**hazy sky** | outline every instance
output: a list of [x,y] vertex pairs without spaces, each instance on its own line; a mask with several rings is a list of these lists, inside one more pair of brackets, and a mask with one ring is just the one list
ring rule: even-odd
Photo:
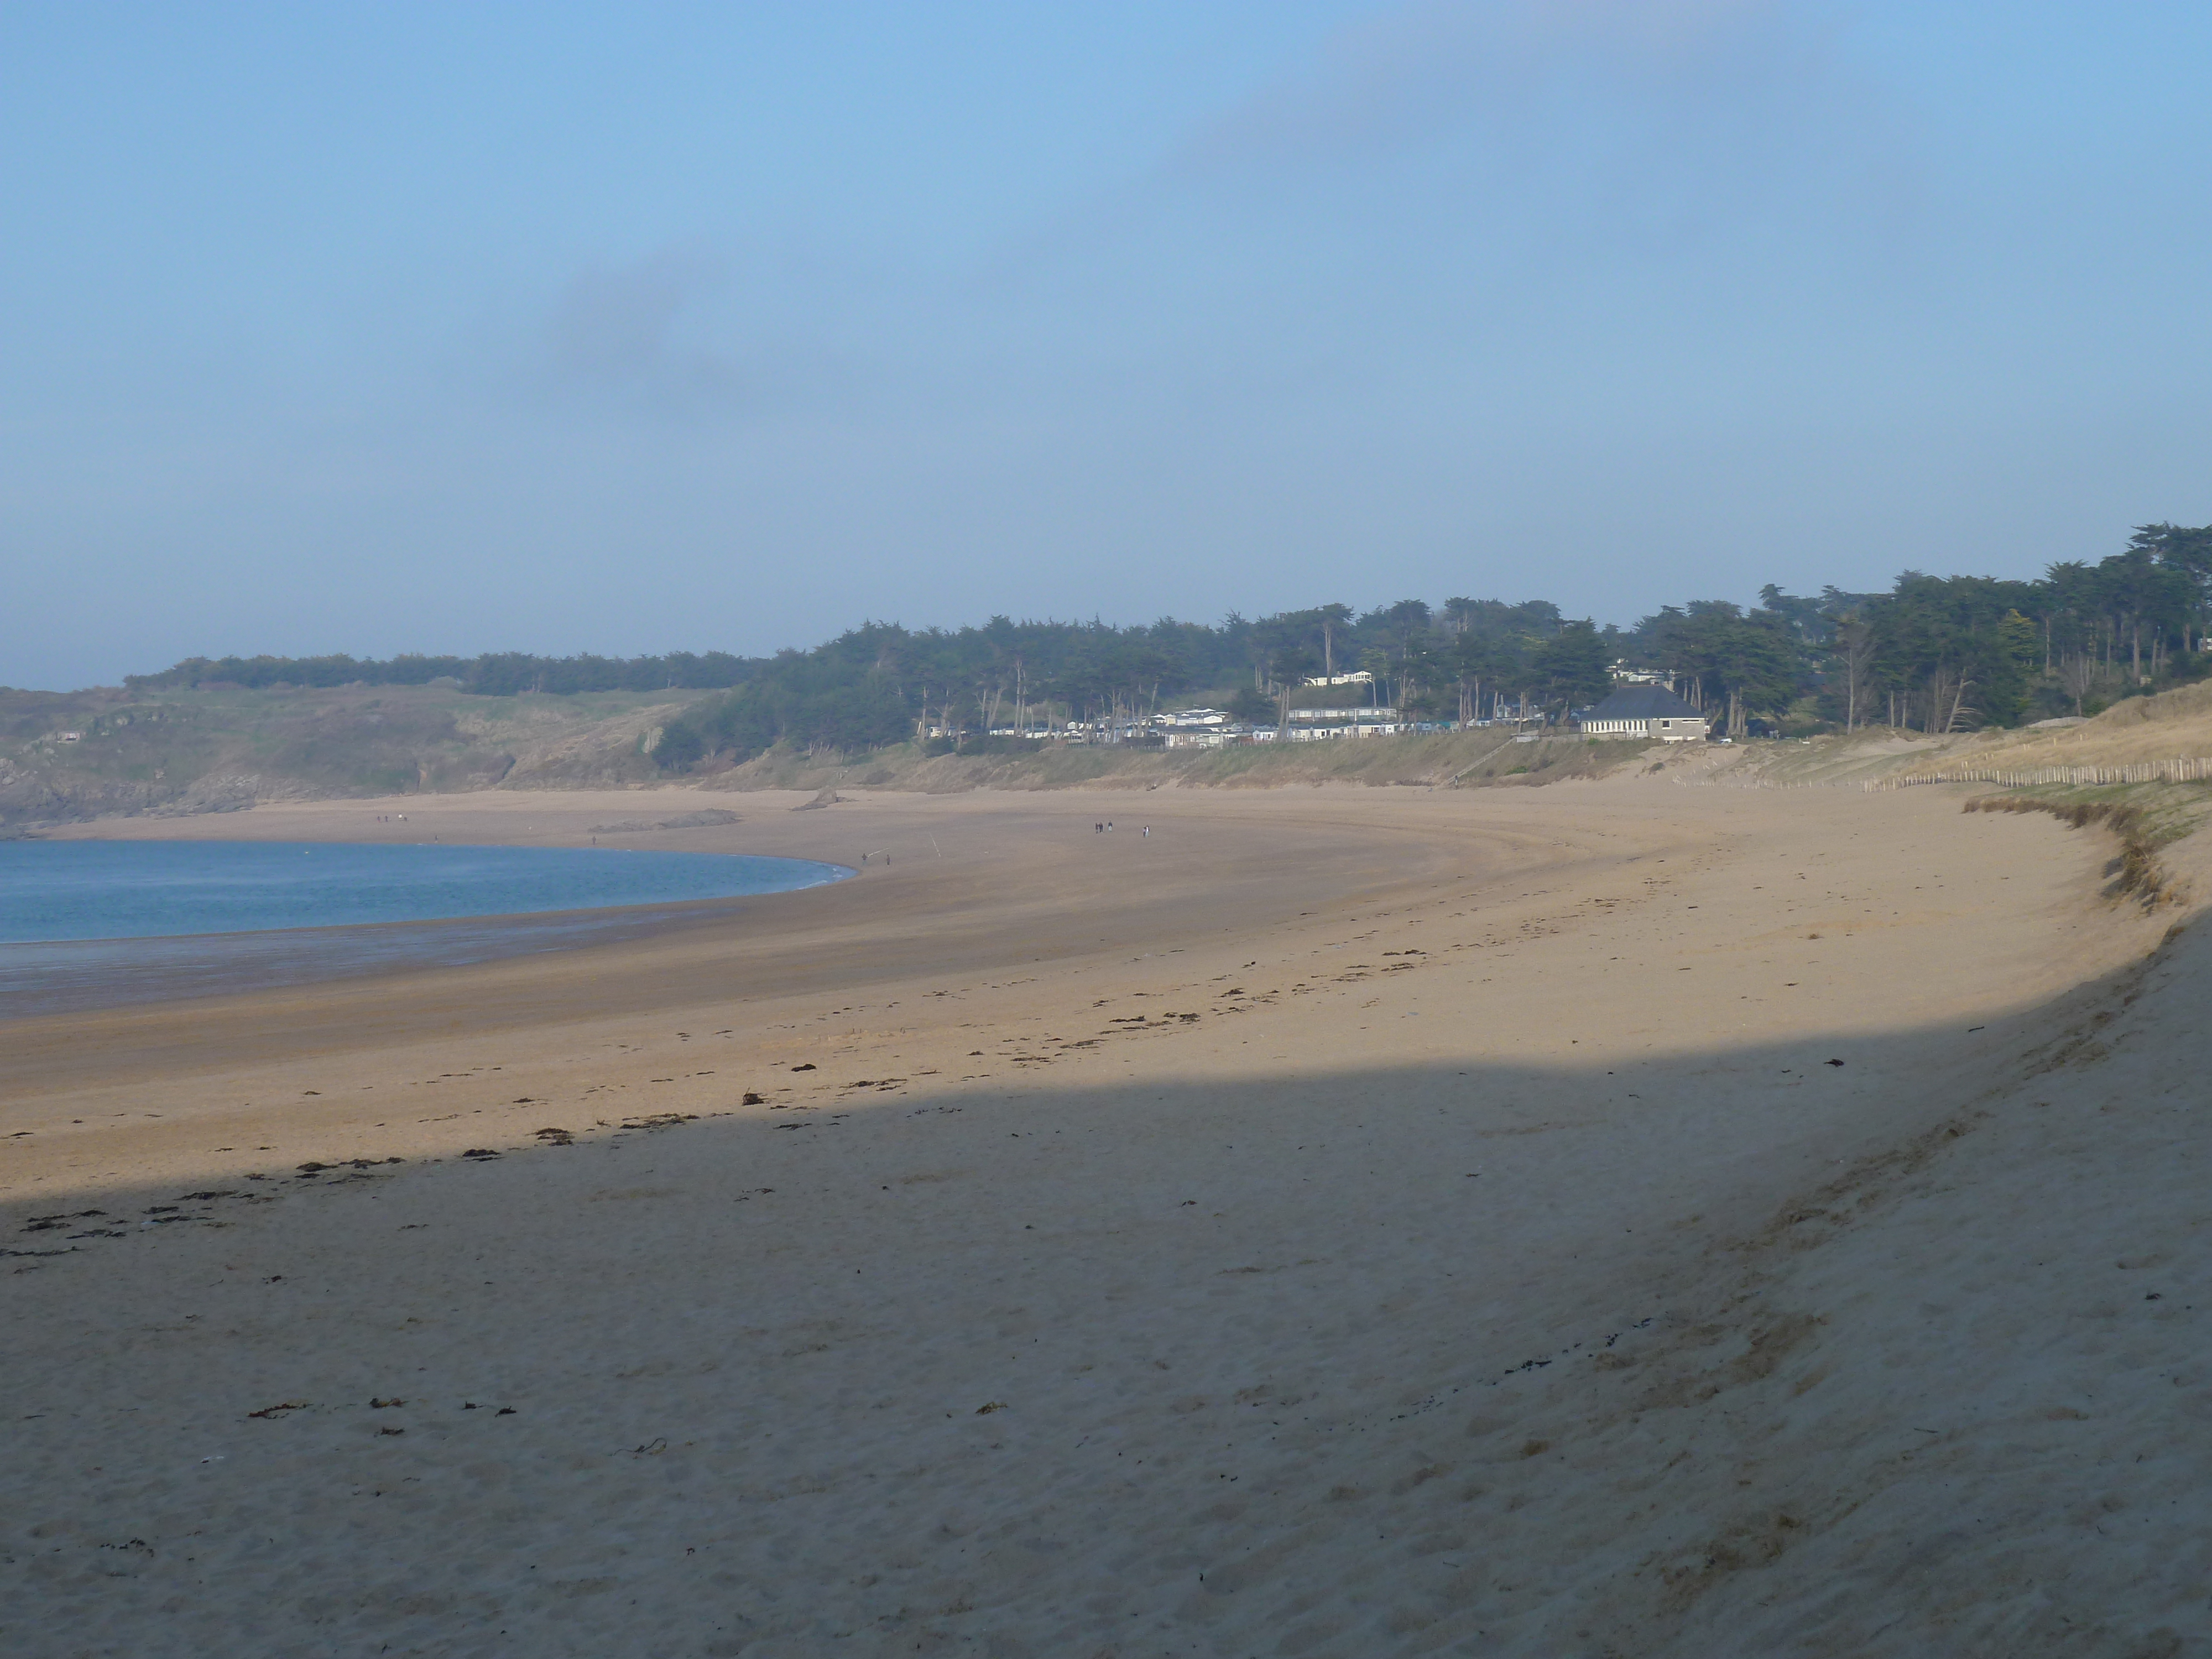
[[2212,6],[1623,0],[1121,4],[126,5],[16,0],[0,15],[0,684],[68,687],[221,653],[772,650],[877,617],[921,627],[1006,613],[1133,620],[1448,596],[1545,597],[1606,622],[1686,598],[1884,585],[1902,567],[2019,574],[2115,550],[2141,520],[2212,521]]

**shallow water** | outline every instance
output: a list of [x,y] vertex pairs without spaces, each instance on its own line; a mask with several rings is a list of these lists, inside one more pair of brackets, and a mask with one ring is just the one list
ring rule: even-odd
[[408,966],[449,965],[566,948],[635,933],[666,916],[637,908],[791,890],[842,879],[850,872],[837,866],[788,859],[602,849],[231,842],[0,842],[0,1015],[11,1017],[367,974]]

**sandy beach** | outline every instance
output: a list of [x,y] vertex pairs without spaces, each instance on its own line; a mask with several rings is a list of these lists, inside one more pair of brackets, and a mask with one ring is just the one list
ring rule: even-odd
[[[0,1644],[15,1655],[1213,1655],[2183,1654],[2204,1632],[2201,1171],[2192,1125],[2207,959],[2187,910],[2109,896],[2110,841],[2041,817],[1962,814],[1958,790],[1747,792],[1627,779],[1533,789],[1177,790],[850,798],[664,790],[329,802],[79,827],[79,835],[651,847],[806,856],[860,869],[839,885],[668,913],[636,936],[567,952],[0,1023],[0,1182],[10,1401]],[[737,823],[616,830],[712,806]]]

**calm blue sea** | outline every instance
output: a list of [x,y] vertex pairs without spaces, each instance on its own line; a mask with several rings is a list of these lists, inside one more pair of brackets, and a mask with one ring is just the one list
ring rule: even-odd
[[483,847],[168,842],[0,842],[0,942],[106,939],[423,921],[659,903],[788,890],[836,880],[847,872],[838,866],[797,860],[664,852]]
[[791,859],[628,850],[238,842],[0,841],[0,1017],[25,1015],[425,965],[448,965],[573,946],[635,932],[647,922],[628,908],[781,892],[837,881],[852,873],[840,866]]

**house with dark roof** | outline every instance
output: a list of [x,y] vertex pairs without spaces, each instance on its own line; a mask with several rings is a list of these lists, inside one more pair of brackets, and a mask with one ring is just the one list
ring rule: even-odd
[[1703,740],[1708,734],[1708,724],[1698,709],[1662,686],[1630,685],[1620,688],[1580,715],[1577,723],[1584,737],[1615,740],[1674,742]]

